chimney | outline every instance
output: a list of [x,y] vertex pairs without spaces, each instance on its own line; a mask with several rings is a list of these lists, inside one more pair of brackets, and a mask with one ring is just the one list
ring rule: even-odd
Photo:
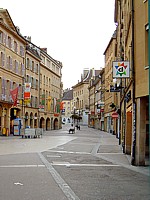
[[47,53],[47,48],[40,48],[41,50]]

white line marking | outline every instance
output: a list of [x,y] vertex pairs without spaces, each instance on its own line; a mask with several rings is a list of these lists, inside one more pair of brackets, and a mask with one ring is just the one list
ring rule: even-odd
[[104,154],[108,155],[106,154],[110,155],[108,154],[112,155],[110,154],[114,155],[113,154],[115,155],[118,154],[119,155],[123,155],[123,153],[111,153],[107,152],[109,153],[105,152],[107,153],[103,152],[104,153],[97,153],[98,155],[101,154],[103,155]]
[[80,152],[66,151],[60,151],[48,150],[50,152],[62,153],[75,154],[84,154],[91,155],[91,153],[85,152]]
[[61,155],[47,155],[48,158],[52,158],[50,157],[55,158],[56,157],[57,158],[61,157]]
[[36,167],[45,167],[45,165],[3,165],[1,166],[0,167],[1,168],[23,168]]
[[14,184],[14,185],[18,185],[23,186],[23,184],[19,182],[15,183]]
[[85,166],[90,167],[117,167],[121,165],[115,164],[78,164],[64,163],[58,163],[54,162],[50,164],[54,165],[63,166],[68,166],[66,167],[70,166],[74,166],[87,167]]

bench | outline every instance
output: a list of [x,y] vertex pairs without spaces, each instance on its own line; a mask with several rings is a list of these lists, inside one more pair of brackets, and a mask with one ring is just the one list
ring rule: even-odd
[[75,128],[70,128],[69,131],[69,135],[72,131],[72,134],[75,133]]

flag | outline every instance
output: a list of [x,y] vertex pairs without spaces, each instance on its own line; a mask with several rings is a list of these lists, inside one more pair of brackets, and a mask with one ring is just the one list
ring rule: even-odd
[[15,89],[10,91],[10,93],[14,102],[13,105],[13,106],[17,106],[17,102],[18,94],[18,87],[16,88]]
[[60,102],[60,110],[63,110],[64,108],[64,102]]
[[48,97],[47,102],[47,106],[49,112],[51,109],[51,102],[52,98],[50,97]]
[[59,113],[60,113],[60,99],[57,99],[56,106],[56,112]]

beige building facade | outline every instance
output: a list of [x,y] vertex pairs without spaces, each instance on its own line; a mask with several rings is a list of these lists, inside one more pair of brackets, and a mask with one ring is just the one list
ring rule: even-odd
[[[5,135],[14,134],[14,120],[17,118],[21,120],[22,127],[25,128],[26,127],[35,128],[39,127],[45,130],[57,129],[61,128],[61,119],[60,104],[62,95],[62,88],[61,75],[62,63],[54,59],[48,55],[45,49],[41,49],[32,43],[30,37],[23,37],[20,32],[19,28],[14,25],[9,13],[6,9],[0,9],[0,133]],[[13,106],[14,102],[10,93],[10,92],[18,87],[17,105]],[[27,84],[30,85],[30,98],[25,98],[25,89]]]
[[149,154],[149,128],[148,123],[149,119],[148,112],[148,98],[149,94],[148,89],[148,32],[149,29],[148,24],[148,1],[139,1],[127,0],[125,1],[115,1],[115,21],[117,25],[117,55],[119,55],[121,60],[128,60],[130,63],[130,77],[122,81],[123,88],[120,94],[120,104],[121,114],[120,112],[121,122],[120,130],[121,132],[120,139],[123,146],[123,151],[128,154],[131,154],[132,159],[131,162],[134,165],[145,165]]
[[[105,91],[105,97],[104,116],[104,130],[110,133],[115,134],[118,138],[119,131],[119,115],[117,113],[117,109],[120,107],[119,102],[119,97],[120,93],[118,92],[116,92],[116,84],[117,84],[115,79],[113,79],[113,75],[112,68],[113,61],[115,61],[119,58],[117,58],[116,49],[116,30],[113,35],[108,44],[104,53],[105,59],[105,88],[103,88]],[[118,115],[118,117],[113,117],[115,114]]]
[[0,10],[0,132],[4,134],[7,134],[11,133],[13,124],[12,123],[13,119],[17,117],[17,116],[22,117],[22,108],[19,104],[17,108],[12,108],[13,102],[12,98],[10,94],[10,90],[14,90],[17,86],[19,88],[18,95],[18,99],[22,100],[23,82],[23,78],[25,74],[25,54],[26,40],[21,37],[18,33],[19,30],[15,27],[11,18],[7,10],[1,9]]
[[61,97],[62,90],[61,75],[62,63],[58,61],[55,60],[47,54],[47,50],[45,49],[41,49],[41,54],[40,73],[40,103],[39,101],[40,107],[40,126],[41,128],[45,128],[46,130],[57,129],[61,128],[61,115],[60,106],[62,95]]

